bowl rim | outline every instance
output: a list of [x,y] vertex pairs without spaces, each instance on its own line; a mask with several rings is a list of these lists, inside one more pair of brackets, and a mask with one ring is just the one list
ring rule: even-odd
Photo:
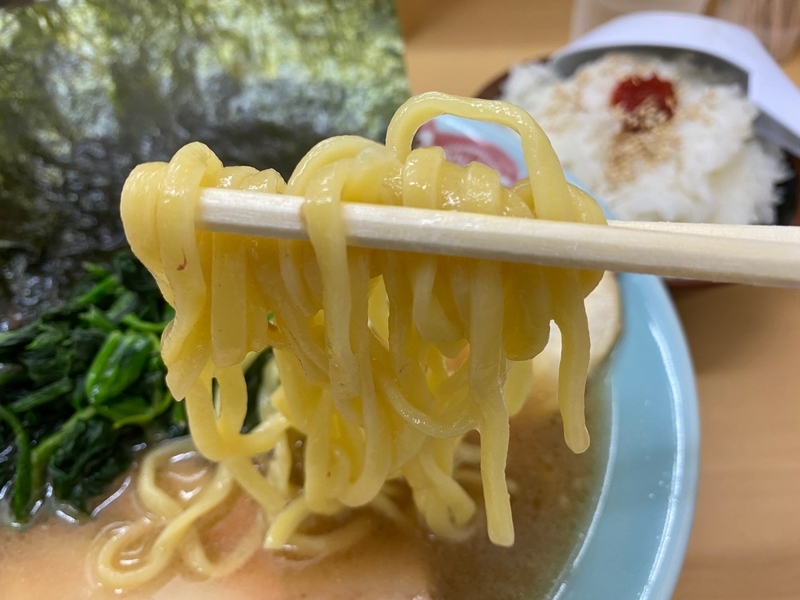
[[[651,561],[637,565],[616,563],[613,541],[609,531],[624,537],[625,529],[618,531],[622,512],[627,526],[652,513],[637,513],[636,504],[642,500],[638,496],[647,486],[637,482],[634,489],[629,488],[635,471],[627,460],[635,451],[636,442],[632,438],[637,429],[631,423],[642,415],[627,419],[632,397],[613,385],[610,400],[610,439],[607,462],[598,503],[593,512],[586,536],[573,558],[562,570],[558,580],[547,595],[548,600],[585,600],[587,588],[601,590],[605,594],[622,592],[614,589],[622,573],[635,581],[621,584],[637,586],[637,600],[670,600],[677,584],[687,552],[695,513],[700,466],[700,425],[697,389],[690,349],[675,306],[664,282],[653,275],[620,274],[618,279],[623,302],[623,335],[637,326],[648,329],[644,334],[657,343],[659,366],[663,367],[669,389],[665,394],[668,398],[674,428],[661,434],[673,445],[672,473],[669,478],[668,496],[655,500],[667,508],[659,516],[658,543],[654,544],[636,528],[638,541],[621,544],[630,559],[632,549],[644,550]],[[616,356],[613,351],[607,364],[613,382]],[[633,346],[640,344],[641,329],[633,338]],[[621,336],[614,351],[625,342]],[[619,503],[620,494],[626,499]],[[633,508],[631,517],[626,511]]]

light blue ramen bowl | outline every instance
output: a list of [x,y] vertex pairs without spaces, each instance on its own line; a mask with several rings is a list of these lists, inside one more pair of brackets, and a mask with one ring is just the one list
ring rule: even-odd
[[[552,585],[548,598],[562,600],[666,600],[672,596],[688,543],[695,501],[699,460],[699,428],[696,390],[690,354],[677,314],[663,283],[656,277],[623,273],[619,278],[623,307],[623,330],[605,370],[607,434],[596,438],[607,443],[607,459],[598,503],[585,537]],[[422,127],[417,139],[420,145],[442,145],[451,160],[463,163],[476,159],[498,169],[506,184],[526,175],[518,135],[501,126],[444,115]]]

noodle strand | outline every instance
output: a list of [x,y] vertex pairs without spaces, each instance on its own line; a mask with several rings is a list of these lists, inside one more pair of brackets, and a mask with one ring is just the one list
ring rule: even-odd
[[[264,548],[303,558],[338,551],[360,541],[373,528],[369,510],[402,525],[414,520],[396,500],[398,486],[408,485],[416,512],[434,534],[459,541],[475,531],[478,504],[468,490],[482,490],[489,537],[495,544],[512,545],[514,530],[505,470],[509,439],[509,416],[519,412],[532,386],[531,360],[545,347],[553,319],[564,337],[559,392],[566,443],[578,453],[590,443],[582,409],[590,344],[583,301],[600,279],[598,272],[348,248],[341,203],[357,202],[604,224],[602,212],[589,196],[568,184],[546,136],[527,113],[508,104],[429,93],[413,98],[401,107],[389,125],[385,146],[349,135],[322,141],[304,157],[287,183],[274,171],[224,167],[208,148],[196,142],[183,148],[168,162],[138,166],[126,182],[122,198],[123,223],[132,248],[154,276],[176,316],[163,335],[162,348],[171,394],[185,402],[194,448],[213,463],[211,479],[191,502],[181,503],[158,487],[154,471],[173,452],[187,452],[187,443],[156,449],[145,459],[138,481],[139,496],[155,521],[126,525],[115,531],[98,552],[98,580],[116,588],[131,588],[156,577],[178,554],[190,570],[212,576],[241,563],[255,551],[249,536],[220,565],[209,562],[196,529],[197,520],[211,518],[237,489],[252,497],[260,507],[258,532]],[[194,215],[202,186],[302,195],[309,242],[261,239],[195,230]],[[507,190],[496,172],[480,163],[462,167],[447,161],[441,148],[411,149],[418,127],[444,113],[503,124],[520,134],[529,177]],[[244,375],[249,353],[262,350],[272,343],[281,387],[259,400],[261,423],[249,432],[242,432],[249,405]],[[147,536],[156,540],[134,569],[119,562],[121,551]],[[480,449],[465,444],[462,437],[472,429],[480,433]]]

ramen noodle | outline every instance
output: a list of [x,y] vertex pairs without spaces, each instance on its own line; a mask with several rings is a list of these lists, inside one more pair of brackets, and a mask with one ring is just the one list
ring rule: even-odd
[[[152,518],[123,525],[108,533],[97,554],[97,579],[114,588],[127,589],[153,579],[178,557],[193,572],[209,577],[233,571],[260,547],[301,557],[331,553],[358,543],[371,529],[363,511],[375,511],[402,525],[410,518],[397,502],[407,485],[417,515],[436,536],[459,541],[471,535],[478,504],[463,484],[472,472],[481,482],[489,538],[497,545],[513,545],[514,533],[505,469],[509,439],[509,416],[520,410],[531,389],[531,360],[545,347],[553,320],[563,336],[558,392],[566,442],[577,453],[590,444],[584,420],[584,392],[590,351],[584,300],[601,278],[600,272],[347,247],[341,203],[356,202],[473,212],[490,215],[604,224],[603,212],[588,195],[568,183],[544,133],[527,113],[508,104],[428,93],[411,99],[398,110],[388,129],[385,145],[346,135],[321,142],[307,154],[286,183],[274,170],[224,166],[208,148],[198,142],[185,146],[168,162],[137,166],[124,185],[121,207],[126,234],[134,252],[154,275],[164,296],[177,313],[161,339],[168,386],[176,399],[185,400],[192,439],[166,445],[148,454],[138,476],[137,493]],[[440,148],[411,149],[414,134],[423,123],[444,113],[503,124],[519,132],[530,176],[511,188],[502,187],[497,172],[477,162],[464,167],[446,161]],[[265,239],[196,229],[194,217],[202,189],[211,187],[302,196],[309,241]],[[261,513],[236,548],[218,560],[210,558],[197,527],[238,491],[256,500]],[[157,474],[175,457],[194,448],[214,464],[213,473],[190,501],[178,500],[159,487]],[[260,406],[261,424],[243,434],[248,399],[243,372],[251,354],[272,346],[281,384]],[[147,549],[134,567],[122,565],[124,550],[138,544]],[[297,480],[293,450],[302,438],[302,477]],[[464,443],[465,433],[477,430],[481,445]]]

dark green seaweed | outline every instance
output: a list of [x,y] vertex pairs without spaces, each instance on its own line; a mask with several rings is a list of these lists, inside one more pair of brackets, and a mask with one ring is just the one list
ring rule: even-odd
[[[84,261],[105,260],[125,242],[118,216],[118,197],[125,178],[136,163],[168,159],[181,146],[195,139],[206,143],[227,164],[247,164],[259,168],[274,167],[287,176],[304,153],[322,138],[345,133],[380,139],[393,112],[408,94],[394,0],[52,0],[14,7],[0,1],[0,303],[0,330],[9,329],[67,297]],[[108,316],[114,323],[133,307],[120,300],[120,306]],[[60,377],[60,367],[42,378]]]

